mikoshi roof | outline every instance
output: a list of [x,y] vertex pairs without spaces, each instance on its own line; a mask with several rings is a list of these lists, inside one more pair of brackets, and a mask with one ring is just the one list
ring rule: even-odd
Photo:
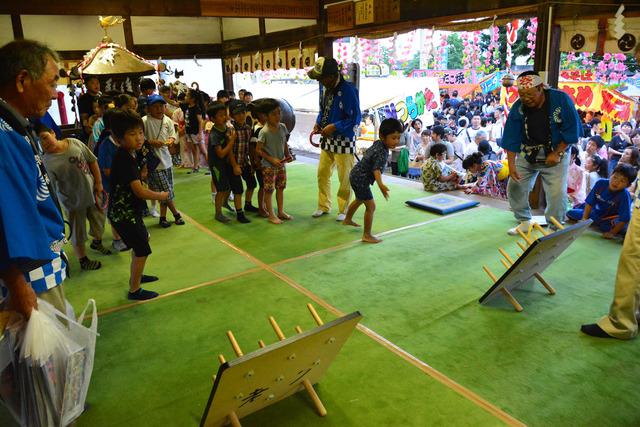
[[110,42],[102,42],[86,54],[83,60],[77,67],[82,76],[95,75],[147,75],[156,73],[154,65],[148,62],[141,57],[123,47],[118,44]]

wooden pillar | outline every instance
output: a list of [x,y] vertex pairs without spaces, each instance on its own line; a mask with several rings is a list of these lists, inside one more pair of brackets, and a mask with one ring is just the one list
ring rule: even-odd
[[123,29],[125,41],[125,47],[129,50],[134,50],[134,44],[133,33],[132,29],[131,16],[124,16],[125,20],[123,23]]
[[333,44],[334,38],[330,38],[322,37],[319,42],[318,47],[318,56],[331,57],[333,57]]
[[560,71],[560,61],[561,57],[560,46],[561,30],[560,25],[554,24],[551,29],[551,36],[549,54],[548,74],[547,81],[550,86],[556,88],[558,87],[558,82]]
[[536,36],[536,46],[534,62],[534,70],[540,72],[546,72],[546,81],[552,87],[557,87],[558,80],[559,76],[560,52],[559,48],[560,44],[560,27],[557,25],[553,25],[554,13],[554,8],[548,1],[539,5],[537,13],[538,24],[538,28]]
[[14,14],[12,14],[11,17],[12,26],[14,39],[19,40],[24,39],[23,27],[22,26],[21,19],[20,15]]
[[547,1],[538,5],[537,14],[538,26],[536,36],[536,44],[534,62],[534,70],[539,72],[542,71],[546,71],[547,67],[546,61],[547,57],[548,26],[550,6]]

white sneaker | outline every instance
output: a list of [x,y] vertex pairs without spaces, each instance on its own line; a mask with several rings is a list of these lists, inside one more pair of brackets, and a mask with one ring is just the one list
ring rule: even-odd
[[328,212],[326,212],[320,209],[317,209],[312,215],[313,218],[317,218],[322,216],[323,215],[328,214]]
[[518,229],[524,233],[526,234],[528,231],[530,225],[530,221],[523,221],[517,226],[508,230],[508,235],[510,235],[514,236],[519,235],[518,230]]
[[346,216],[344,213],[341,213],[337,215],[336,220],[337,221],[341,222],[345,220]]
[[150,215],[155,218],[159,218],[160,217],[160,213],[155,209],[150,209]]

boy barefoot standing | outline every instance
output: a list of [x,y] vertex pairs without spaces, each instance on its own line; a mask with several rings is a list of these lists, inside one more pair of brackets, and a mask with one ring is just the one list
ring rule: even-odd
[[388,188],[382,181],[382,174],[387,162],[389,151],[398,145],[403,129],[402,123],[395,119],[386,119],[381,123],[379,131],[380,137],[365,153],[361,161],[354,166],[350,174],[350,182],[356,198],[349,206],[343,224],[352,226],[359,227],[352,219],[359,206],[364,204],[366,209],[364,216],[364,229],[362,241],[369,243],[378,243],[383,241],[371,234],[373,218],[376,206],[370,187],[375,181],[386,200],[388,197]]

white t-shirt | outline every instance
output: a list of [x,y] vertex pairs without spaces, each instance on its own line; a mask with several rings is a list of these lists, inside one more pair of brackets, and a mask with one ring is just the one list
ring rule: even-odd
[[[158,140],[164,142],[168,141],[170,138],[177,139],[177,135],[175,130],[173,121],[164,115],[162,119],[156,119],[148,115],[143,117],[145,139],[149,140]],[[157,168],[161,170],[167,169],[172,166],[172,158],[167,145],[160,147],[153,147],[155,153],[161,161]]]

